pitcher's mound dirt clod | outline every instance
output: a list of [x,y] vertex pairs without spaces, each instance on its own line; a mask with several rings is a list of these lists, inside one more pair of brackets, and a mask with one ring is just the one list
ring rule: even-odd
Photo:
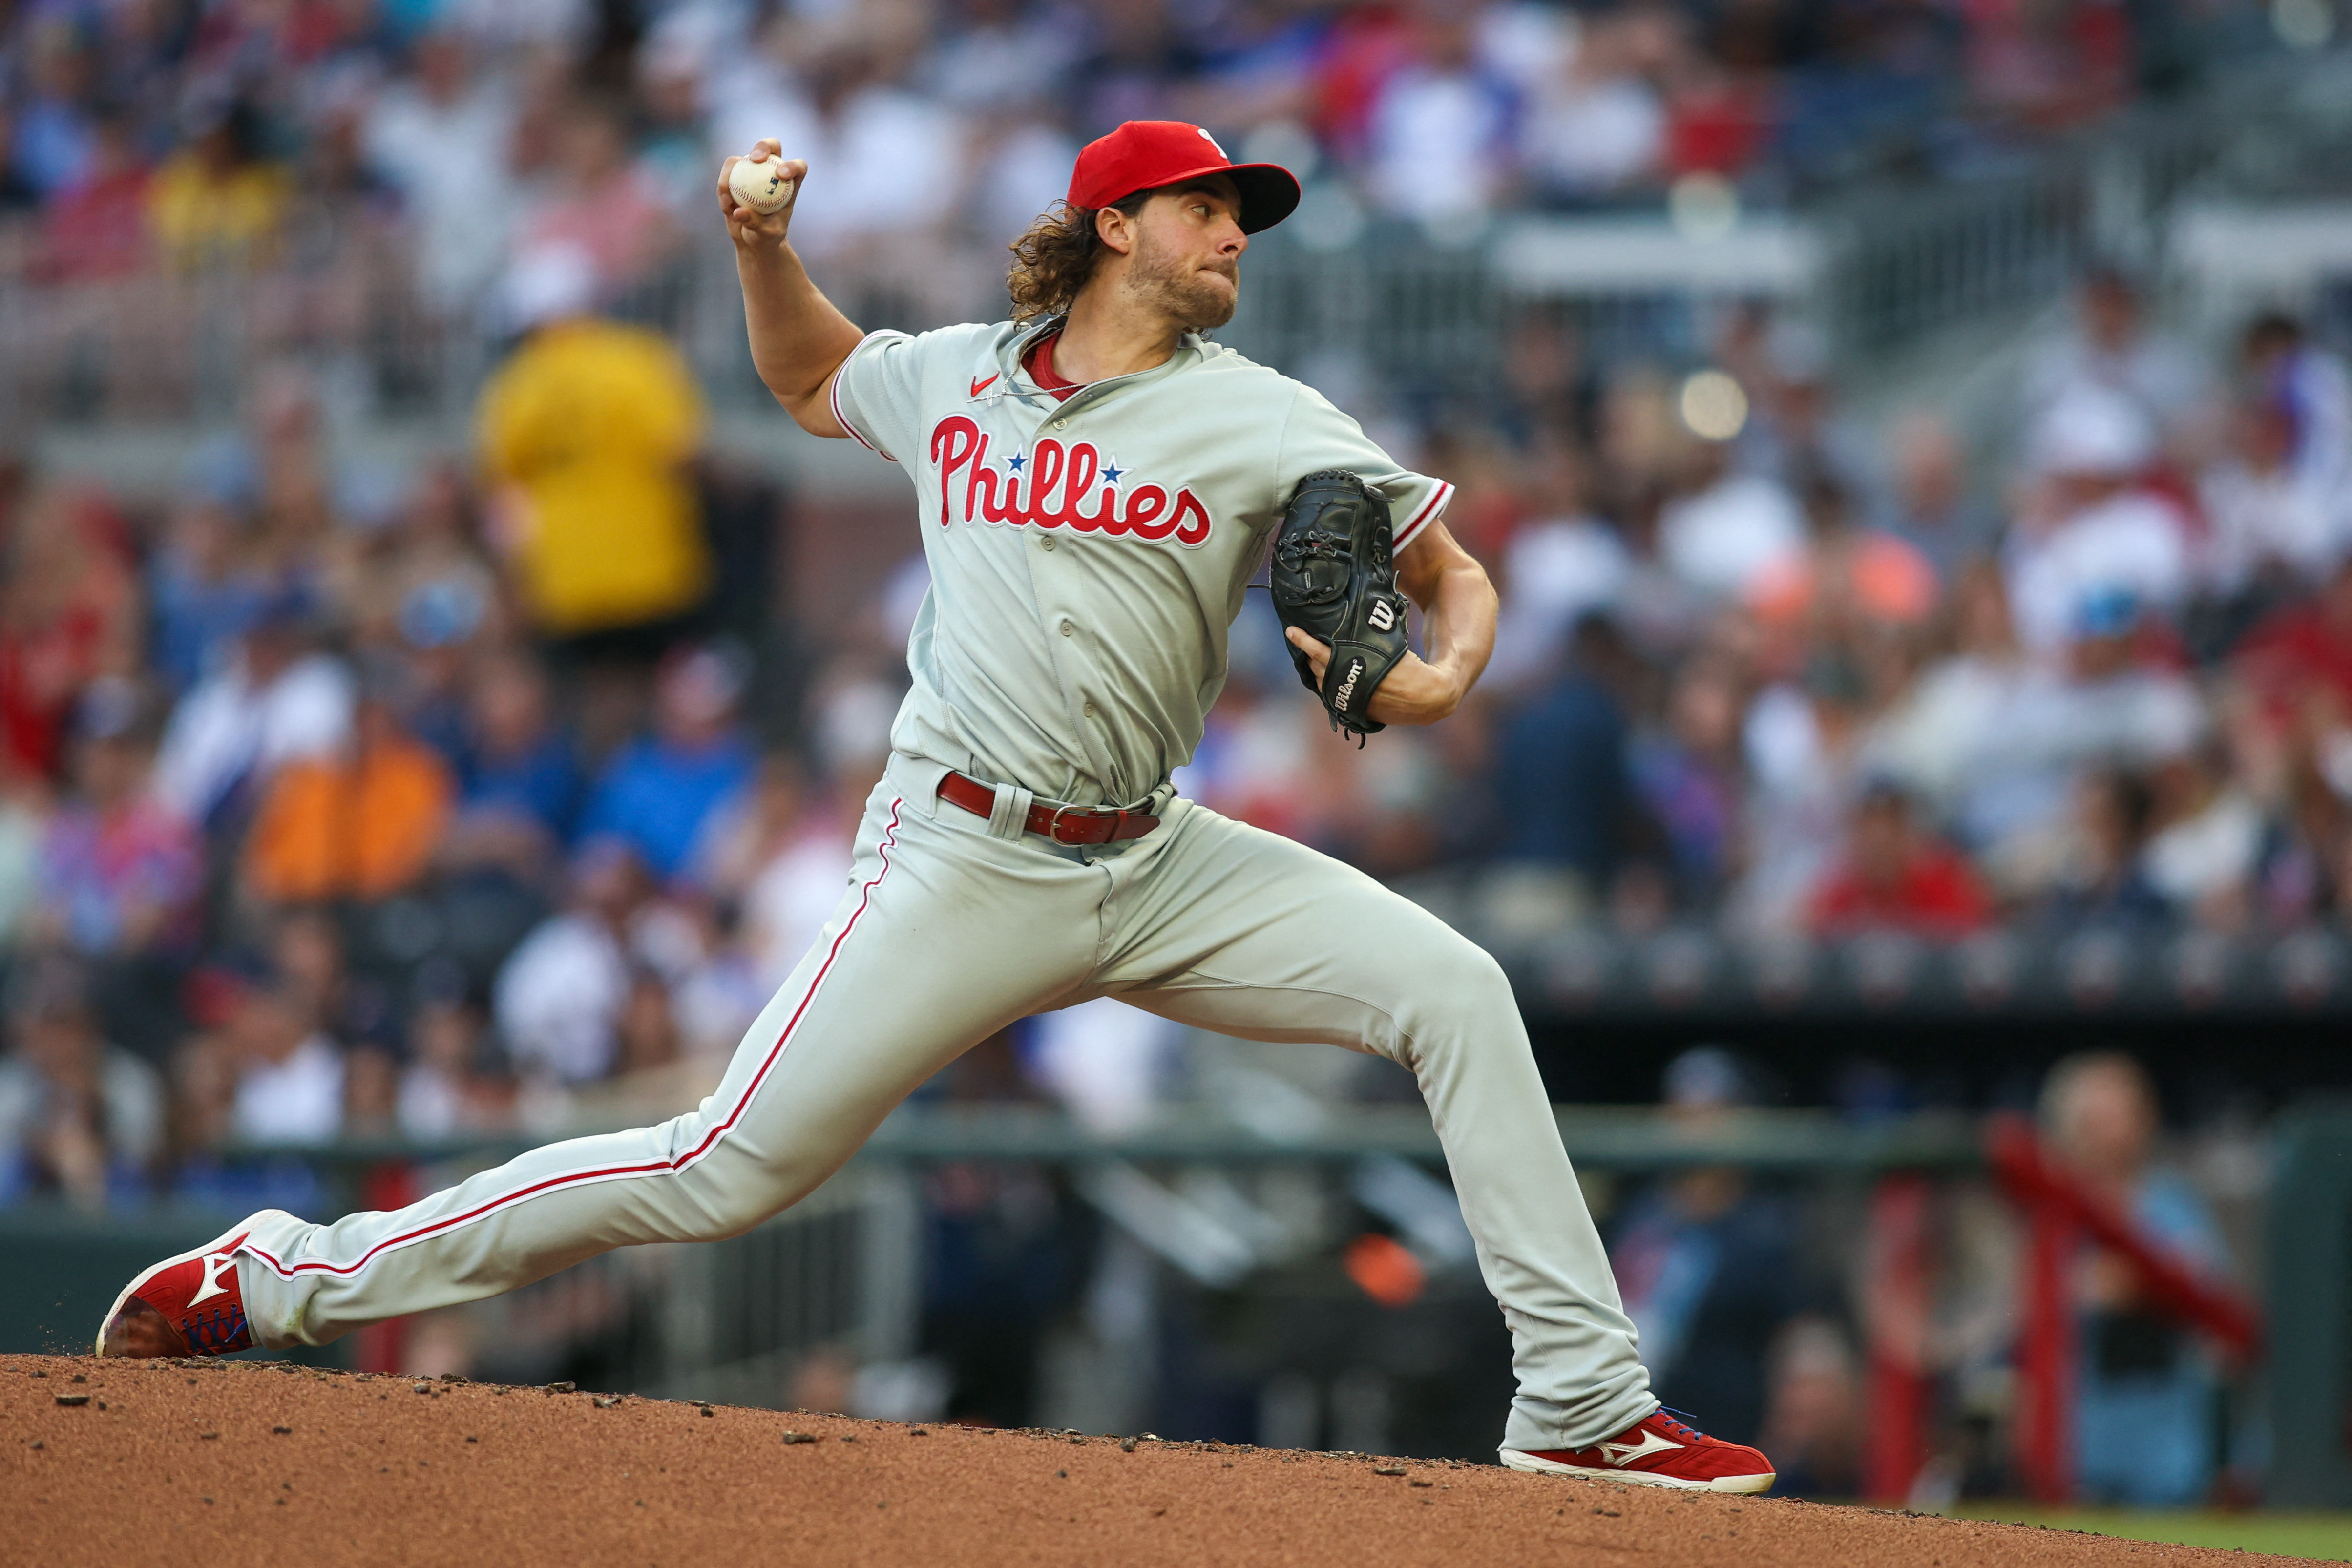
[[[2165,1568],[2291,1561],[1977,1521],[1914,1517],[1779,1500],[1675,1492],[1454,1464],[1073,1436],[892,1424],[626,1397],[600,1409],[594,1394],[435,1382],[322,1372],[278,1364],[0,1356],[0,1532],[7,1559],[50,1566],[280,1563],[315,1568],[383,1564],[628,1565],[778,1562],[971,1567],[1099,1562],[1144,1568],[1244,1563],[1385,1568],[1436,1563],[1675,1564],[1676,1568]],[[79,1373],[91,1402],[65,1407],[55,1397]]]

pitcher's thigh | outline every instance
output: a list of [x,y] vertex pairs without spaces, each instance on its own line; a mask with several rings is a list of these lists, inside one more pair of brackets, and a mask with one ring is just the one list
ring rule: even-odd
[[1056,999],[1082,979],[1090,956],[1082,881],[1017,879],[931,822],[900,822],[890,853],[868,883],[854,886],[840,913],[747,1033],[716,1092],[698,1113],[720,1158],[712,1174],[740,1167],[766,1185],[797,1193],[830,1173],[906,1094],[980,1040]]
[[1151,927],[1104,977],[1107,988],[1147,1010],[1245,1039],[1324,1040],[1409,1061],[1416,1045],[1446,1037],[1484,1036],[1525,1049],[1525,1036],[1507,979],[1493,957],[1427,911],[1357,870],[1306,846],[1193,807],[1153,895]]

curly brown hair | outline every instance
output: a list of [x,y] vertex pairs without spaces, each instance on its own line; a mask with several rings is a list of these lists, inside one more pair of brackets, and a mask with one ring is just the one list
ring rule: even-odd
[[[1065,200],[1039,217],[1009,246],[1013,258],[1006,282],[1015,321],[1024,323],[1065,312],[1091,277],[1100,257],[1108,252],[1096,225],[1098,209],[1076,206]],[[1155,193],[1144,190],[1111,205],[1132,219]]]

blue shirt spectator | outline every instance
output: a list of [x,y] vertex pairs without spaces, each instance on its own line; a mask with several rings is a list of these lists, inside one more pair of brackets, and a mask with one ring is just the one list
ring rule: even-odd
[[478,750],[468,757],[462,777],[462,805],[467,810],[494,810],[535,820],[560,841],[566,839],[577,808],[582,781],[577,758],[569,736],[551,730],[522,753],[509,756]]
[[583,837],[611,833],[632,844],[658,879],[668,880],[683,869],[709,815],[719,805],[749,785],[756,771],[757,756],[749,739],[733,723],[745,676],[740,661],[704,648],[676,657],[667,665],[657,685],[655,734],[625,746],[600,777],[579,828]]
[[659,878],[667,879],[682,869],[710,810],[750,783],[756,770],[756,754],[743,736],[730,733],[700,746],[682,746],[658,736],[632,742],[614,758],[597,782],[582,825],[583,836],[610,833],[628,841]]
[[583,780],[573,737],[552,721],[546,677],[534,662],[519,655],[490,660],[473,680],[462,721],[448,743],[451,765],[460,782],[460,811],[470,816],[493,815],[532,823],[555,844],[568,843],[578,814]]
[[264,575],[241,568],[235,559],[243,525],[228,505],[215,500],[199,498],[173,517],[166,540],[153,559],[149,572],[155,664],[173,691],[185,691],[220,665],[270,600],[271,585]]
[[[2077,1347],[2073,1437],[2075,1484],[2086,1501],[2140,1508],[2189,1508],[2209,1495],[2216,1468],[2218,1371],[2192,1329],[2163,1314],[2147,1300],[2137,1272],[2126,1260],[2085,1246],[2074,1264]],[[2043,1088],[2042,1111],[2052,1145],[2077,1179],[2123,1209],[2144,1239],[2214,1283],[2229,1281],[2229,1254],[2211,1210],[2189,1182],[2153,1163],[2160,1125],[2154,1091],[2140,1065],[2121,1053],[2084,1053],[2054,1065]]]
[[1628,795],[1628,727],[1623,709],[1606,680],[1621,648],[1615,629],[1600,617],[1589,617],[1577,627],[1575,657],[1570,668],[1512,720],[1501,738],[1496,784],[1506,829],[1504,858],[1572,869],[1589,880],[1593,892],[1602,891],[1614,867]]

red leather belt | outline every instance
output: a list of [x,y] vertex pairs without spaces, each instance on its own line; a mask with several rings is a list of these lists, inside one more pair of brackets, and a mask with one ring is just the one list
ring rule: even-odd
[[[1118,809],[1057,808],[1040,802],[1030,805],[1024,822],[1024,830],[1066,845],[1093,845],[1139,838],[1153,831],[1160,823],[1160,817]],[[937,790],[939,798],[984,819],[993,817],[995,800],[994,787],[951,770],[945,775]]]

